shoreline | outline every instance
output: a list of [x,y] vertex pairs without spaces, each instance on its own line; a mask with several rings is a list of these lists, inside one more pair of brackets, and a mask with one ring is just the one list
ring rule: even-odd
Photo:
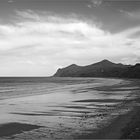
[[[0,98],[0,101],[8,100],[20,98],[32,97],[37,96],[49,94],[53,93],[56,89],[56,91],[61,90],[63,90],[61,89],[66,90],[64,89],[68,87],[71,85],[63,85],[63,88],[62,88],[59,86],[55,88],[51,89],[51,88],[46,92],[48,93],[39,93],[31,94],[33,93],[23,94],[18,94],[6,97],[4,97]],[[117,78],[104,78],[98,77],[100,78],[96,77],[91,77],[93,78],[88,77],[84,77],[84,79],[88,79],[95,80],[96,83],[96,80],[103,80],[101,79],[106,80],[104,79],[116,80],[129,81],[130,82],[129,78],[128,80],[123,79],[119,78],[121,79]],[[94,88],[99,88],[104,86],[100,85],[98,86],[97,86]],[[73,78],[71,79],[76,78],[78,77],[72,77]],[[66,77],[60,77],[63,78],[68,78]],[[83,77],[79,77],[78,78],[82,78]],[[78,84],[79,85],[82,83]]]

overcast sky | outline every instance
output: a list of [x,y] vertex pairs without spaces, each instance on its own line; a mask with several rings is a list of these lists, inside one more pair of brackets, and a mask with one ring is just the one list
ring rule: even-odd
[[140,2],[137,0],[0,0],[0,76],[49,76],[55,73],[57,69],[67,66],[74,63],[80,65],[88,65],[104,59],[108,59],[116,63],[133,64],[140,62]]

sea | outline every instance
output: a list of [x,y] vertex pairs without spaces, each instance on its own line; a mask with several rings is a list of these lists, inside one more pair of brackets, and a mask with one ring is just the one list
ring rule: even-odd
[[60,77],[1,77],[0,80],[0,126],[4,124],[11,123],[21,123],[35,125],[40,126],[40,128],[15,134],[11,136],[0,137],[6,140],[10,139],[19,140],[25,140],[31,139],[35,140],[42,139],[75,139],[84,136],[96,133],[102,128],[108,125],[114,119],[120,115],[124,114],[132,110],[137,102],[137,98],[139,98],[139,93],[140,89],[138,80],[134,80],[113,78],[82,78]]

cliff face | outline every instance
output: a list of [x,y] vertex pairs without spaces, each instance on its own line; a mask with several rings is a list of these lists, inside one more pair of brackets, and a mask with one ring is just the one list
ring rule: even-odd
[[128,65],[118,64],[113,63],[107,60],[103,60],[103,61],[90,65],[86,66],[79,66],[74,64],[64,68],[60,69],[58,69],[54,76],[59,77],[112,77],[129,78],[140,78],[140,64],[136,64],[135,66]]
[[57,71],[54,75],[54,76],[59,77],[79,77],[80,75],[79,74],[82,69],[83,68],[77,65],[73,64],[65,68],[59,69]]

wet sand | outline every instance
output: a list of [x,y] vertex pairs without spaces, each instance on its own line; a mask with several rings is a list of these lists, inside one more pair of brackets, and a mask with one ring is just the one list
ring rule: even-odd
[[[140,114],[139,111],[139,93],[140,89],[139,85],[139,81],[135,80],[129,81],[131,80],[109,79],[101,79],[94,82],[74,85],[68,85],[56,90],[51,94],[47,94],[14,98],[9,99],[1,100],[0,105],[1,109],[0,124],[0,134],[1,139],[7,140],[11,138],[15,140],[32,139],[36,140],[41,139],[104,139],[133,138],[138,136],[139,126],[135,125],[139,123],[139,117],[136,117]],[[133,133],[133,137],[132,136],[132,131]]]
[[15,122],[16,123],[12,122],[14,123],[9,123],[0,125],[0,137],[5,137],[13,135],[22,133],[26,131],[29,131],[40,128],[41,126],[34,125],[28,124],[19,123]]
[[136,107],[134,113],[131,114],[133,114],[130,120],[129,121],[122,130],[122,134],[120,138],[123,139],[140,139],[140,107]]
[[[99,130],[99,131],[91,133],[92,134],[78,136],[77,138],[80,139],[140,139],[140,97],[138,96],[137,98],[133,99],[132,108],[131,110],[124,114],[119,115],[114,119],[108,123],[108,125],[100,129]],[[129,86],[134,86],[138,87],[139,84],[140,86],[140,81],[138,80],[131,80],[132,83],[128,85],[127,89],[129,89]],[[136,90],[135,94],[139,95],[139,88],[130,88],[130,90]],[[101,88],[100,90],[102,90]],[[120,89],[121,91],[121,88]]]
[[[130,123],[134,116],[138,116],[137,115],[135,111],[132,111],[124,115],[121,115],[114,119],[106,126],[101,129],[95,133],[86,135],[82,135],[77,138],[80,139],[128,139],[126,138],[130,139],[128,132],[132,131],[131,130],[128,126],[129,123],[130,127],[132,125],[133,127],[133,123]],[[138,136],[137,139],[139,138]],[[132,136],[131,138],[133,138]]]
[[91,138],[98,139],[140,139],[140,117],[139,119],[140,113],[140,107],[136,107],[135,109],[127,113],[128,114],[118,116],[118,117],[111,122],[110,123],[107,127],[105,127],[95,134],[93,135],[89,135],[84,138],[86,138],[93,139]]

